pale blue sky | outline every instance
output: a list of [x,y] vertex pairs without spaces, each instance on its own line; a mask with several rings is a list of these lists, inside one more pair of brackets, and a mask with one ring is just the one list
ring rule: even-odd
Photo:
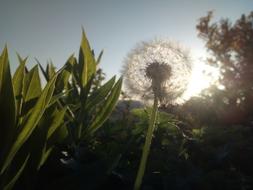
[[35,64],[34,57],[38,58],[44,65],[50,58],[58,68],[63,65],[71,53],[78,53],[81,36],[81,27],[83,26],[86,32],[91,45],[97,54],[103,49],[105,50],[101,65],[108,77],[114,74],[119,74],[122,66],[122,61],[131,48],[133,48],[137,42],[151,39],[155,37],[166,37],[180,42],[193,49],[197,52],[204,52],[203,45],[205,44],[197,37],[197,33],[195,27],[199,18],[206,15],[207,11],[214,10],[216,19],[228,17],[233,20],[237,18],[243,13],[248,14],[253,8],[253,0],[158,0],[54,0],[0,0],[0,49],[2,49],[7,42],[11,58],[12,69],[16,67],[17,63],[15,52],[19,52],[23,56],[30,56],[29,65]]

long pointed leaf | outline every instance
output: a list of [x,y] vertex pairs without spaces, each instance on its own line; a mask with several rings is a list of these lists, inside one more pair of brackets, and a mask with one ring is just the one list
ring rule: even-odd
[[[11,75],[8,58],[8,54],[7,47],[5,47],[1,55],[0,60],[0,113],[0,153],[1,157],[4,157],[4,151],[9,147],[7,147],[12,139],[14,135],[14,131],[16,119],[16,109],[14,93],[12,82]],[[2,163],[1,162],[3,158],[0,158],[0,164]]]
[[28,102],[28,101],[39,97],[41,93],[41,84],[39,74],[38,65],[37,65],[30,70],[32,71],[29,71],[25,78],[24,85],[23,95],[24,97],[24,102]]
[[103,50],[102,50],[99,55],[96,62],[97,66],[100,62],[103,54]]
[[51,137],[52,135],[57,129],[64,121],[63,121],[65,113],[67,109],[66,107],[62,109],[63,110],[58,111],[55,113],[54,113],[53,117],[52,122],[48,131],[47,135],[47,139]]
[[15,72],[13,77],[13,81],[14,93],[16,98],[17,112],[17,113],[15,114],[20,115],[22,106],[23,96],[23,90],[25,74],[25,66],[27,59],[27,57],[24,59],[21,58],[18,53],[18,57],[20,64],[16,71]]
[[55,82],[57,77],[57,73],[47,84],[44,89],[35,106],[31,115],[27,121],[22,129],[22,130],[18,135],[15,142],[11,148],[11,149],[8,155],[5,160],[4,164],[1,170],[2,174],[11,162],[17,152],[26,141],[29,137],[37,125],[43,114],[52,97],[55,86]]
[[46,161],[50,155],[54,147],[51,147],[48,149],[45,148],[42,156],[41,157],[40,163],[39,164],[36,169],[39,170],[41,167]]
[[30,155],[27,155],[26,159],[25,160],[20,168],[17,172],[16,174],[8,184],[4,186],[3,190],[9,190],[13,189],[14,186],[16,182],[22,173],[29,159]]
[[115,82],[115,78],[116,78],[115,76],[113,77],[107,82],[97,90],[90,95],[87,101],[86,107],[86,111],[87,110],[93,109],[91,108],[93,107],[102,101],[105,100],[105,99],[112,88]]
[[71,55],[67,61],[64,66],[65,66],[61,73],[60,72],[56,82],[56,93],[59,93],[67,89],[67,86],[73,69],[74,59],[73,55]]
[[106,100],[104,105],[103,105],[101,109],[98,113],[100,114],[98,115],[97,115],[95,119],[89,128],[87,129],[86,134],[82,134],[85,136],[86,135],[91,135],[104,123],[111,113],[115,106],[118,100],[121,90],[122,82],[122,78],[120,78],[115,85],[112,90],[110,94]]
[[96,62],[94,58],[93,54],[86,36],[84,30],[82,32],[82,40],[80,49],[79,54],[79,65],[81,69],[81,77],[80,75],[82,87],[84,88],[93,75],[95,74],[96,70]]
[[40,68],[40,70],[41,70],[43,75],[47,82],[48,80],[49,82],[49,76],[48,76],[46,71],[41,64],[37,59],[35,59]]
[[55,75],[56,71],[55,72],[55,67],[54,67],[52,62],[48,62],[50,63],[47,63],[46,72],[49,79],[49,80]]

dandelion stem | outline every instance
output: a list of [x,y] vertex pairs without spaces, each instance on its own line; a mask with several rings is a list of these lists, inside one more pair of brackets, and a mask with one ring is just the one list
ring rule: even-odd
[[155,128],[156,117],[157,113],[158,105],[158,98],[156,95],[154,98],[154,102],[153,107],[151,111],[151,116],[149,122],[148,130],[146,135],[144,147],[142,153],[141,161],[139,167],[137,175],[134,186],[134,190],[140,190],[142,182],[142,181],[145,171],[147,160],[149,153],[152,140],[153,132]]

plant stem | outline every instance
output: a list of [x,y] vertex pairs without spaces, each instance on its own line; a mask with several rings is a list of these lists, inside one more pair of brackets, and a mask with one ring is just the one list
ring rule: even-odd
[[151,111],[151,116],[149,122],[148,130],[146,135],[144,147],[142,153],[141,161],[139,167],[137,175],[134,186],[134,190],[140,190],[142,182],[142,181],[145,171],[147,160],[149,153],[152,140],[152,137],[155,126],[157,112],[158,106],[158,99],[155,95],[154,100],[154,102],[153,107]]

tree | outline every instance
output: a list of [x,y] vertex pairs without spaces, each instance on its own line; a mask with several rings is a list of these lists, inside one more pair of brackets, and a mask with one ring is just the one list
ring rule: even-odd
[[[236,119],[232,116],[239,116],[234,122],[250,121],[249,120],[253,112],[253,11],[248,15],[243,15],[233,23],[228,19],[223,19],[214,23],[210,23],[214,13],[210,12],[204,17],[200,18],[197,28],[199,37],[203,39],[205,42],[206,47],[210,53],[211,57],[208,58],[208,63],[219,67],[221,72],[220,83],[226,88],[222,91],[223,96],[219,96],[223,103],[223,111],[221,112],[227,120]],[[215,89],[214,93],[221,90]]]

